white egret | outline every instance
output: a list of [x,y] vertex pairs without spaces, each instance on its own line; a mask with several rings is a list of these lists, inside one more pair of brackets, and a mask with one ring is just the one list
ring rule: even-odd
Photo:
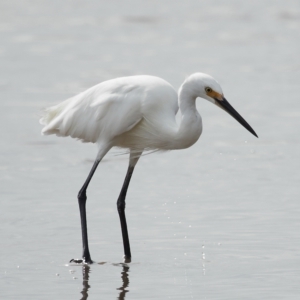
[[[257,137],[256,133],[250,126],[234,109],[225,98],[218,82],[209,75],[201,73],[195,73],[188,77],[180,87],[178,94],[170,84],[161,78],[150,76],[135,76],[119,78],[103,82],[57,105],[46,109],[40,121],[45,126],[42,130],[43,135],[55,134],[59,136],[70,136],[86,142],[98,143],[98,152],[94,164],[86,180],[78,194],[82,233],[83,249],[82,260],[70,260],[76,262],[92,263],[88,245],[88,240],[86,214],[86,190],[99,163],[109,150],[114,146],[129,149],[130,155],[128,170],[117,203],[117,207],[120,219],[125,256],[125,260],[130,261],[131,255],[128,233],[125,215],[125,200],[127,191],[135,166],[143,151],[148,151],[183,149],[192,146],[200,137],[202,130],[202,122],[201,117],[196,108],[195,100],[199,97],[206,99],[226,111],[250,132]],[[175,118],[179,108],[182,115],[180,124],[178,125]]]

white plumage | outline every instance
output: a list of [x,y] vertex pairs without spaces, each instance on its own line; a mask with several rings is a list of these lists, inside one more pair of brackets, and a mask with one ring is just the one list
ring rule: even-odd
[[[195,73],[187,78],[181,86],[178,93],[174,89],[169,83],[160,78],[152,76],[135,76],[119,78],[103,82],[59,104],[46,109],[40,123],[46,126],[42,130],[43,135],[55,134],[59,136],[70,136],[85,142],[97,143],[99,151],[94,165],[78,196],[82,223],[83,247],[83,258],[85,262],[92,262],[89,254],[87,237],[85,203],[86,199],[86,189],[99,163],[106,153],[114,146],[129,149],[131,154],[127,175],[118,202],[118,208],[120,216],[125,254],[127,258],[131,257],[124,209],[126,193],[133,170],[142,152],[146,150],[167,150],[187,148],[194,144],[200,136],[202,131],[202,122],[195,103],[197,97],[203,98],[225,110],[254,135],[257,136],[253,129],[248,124],[232,107],[224,97],[221,87],[211,76],[201,73]],[[176,115],[178,111],[178,103],[182,114],[180,124],[176,124]]]
[[[178,97],[176,92],[170,84],[159,78],[152,76],[133,76],[109,80],[92,87],[76,96],[45,110],[45,114],[40,121],[45,126],[42,131],[42,135],[55,134],[59,136],[70,136],[81,140],[84,142],[91,142],[95,143],[112,142],[114,146],[124,147],[141,148],[141,146],[149,148],[165,147],[153,139],[152,135],[161,134],[161,125],[166,124],[166,134],[172,133],[176,125],[175,116],[178,110]],[[138,140],[139,137],[148,141],[148,145],[142,145]]]

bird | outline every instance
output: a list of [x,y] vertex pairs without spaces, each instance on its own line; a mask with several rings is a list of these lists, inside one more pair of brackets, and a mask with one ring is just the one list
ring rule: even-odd
[[[81,93],[43,111],[40,121],[43,126],[42,135],[49,135],[53,134],[63,137],[69,136],[84,142],[96,143],[98,150],[94,163],[86,179],[77,196],[80,214],[82,237],[82,259],[70,259],[75,263],[92,264],[88,243],[87,221],[86,214],[87,188],[100,162],[112,147],[124,148],[129,154],[129,163],[126,175],[117,202],[117,208],[120,220],[124,252],[124,262],[131,262],[131,253],[125,211],[127,190],[135,167],[142,154],[148,151],[164,151],[189,148],[198,140],[202,132],[202,119],[196,107],[196,98],[203,98],[227,112],[251,133],[258,138],[254,130],[230,104],[225,98],[220,84],[210,75],[202,73],[194,73],[186,78],[177,92],[170,83],[158,77],[147,75],[140,75],[116,78],[101,82]],[[181,115],[180,123],[176,121],[176,115],[180,109]]]

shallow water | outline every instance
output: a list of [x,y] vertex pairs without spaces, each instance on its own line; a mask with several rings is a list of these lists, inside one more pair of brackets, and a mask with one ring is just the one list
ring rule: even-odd
[[[300,291],[299,187],[300,113],[299,89],[300,69],[299,49],[300,6],[298,1],[167,1],[128,1],[124,2],[84,1],[13,1],[0,3],[1,64],[0,91],[1,152],[0,156],[1,184],[1,256],[0,289],[2,299],[286,299],[299,299]],[[131,264],[122,264],[121,232],[115,203],[126,172],[128,157],[113,151],[102,161],[88,190],[88,222],[91,256],[96,263],[88,267],[68,265],[69,259],[81,256],[80,224],[76,196],[92,165],[96,152],[96,146],[61,138],[40,136],[39,112],[43,107],[57,103],[103,80],[125,75],[150,74],[162,77],[178,88],[185,76],[196,71],[208,72],[222,84],[226,97],[258,133],[259,139],[254,138],[232,118],[203,100],[197,100],[204,124],[204,131],[200,140],[190,149],[142,157],[133,176],[127,199],[127,216],[133,259]]]

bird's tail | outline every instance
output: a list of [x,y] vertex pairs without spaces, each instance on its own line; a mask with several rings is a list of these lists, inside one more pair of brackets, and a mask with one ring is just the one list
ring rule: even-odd
[[45,126],[42,130],[42,134],[45,135],[53,134],[57,133],[57,129],[53,128],[51,125],[52,121],[54,121],[61,113],[69,103],[72,98],[70,98],[54,106],[46,108],[42,111],[42,115],[39,121],[40,123],[41,124]]

